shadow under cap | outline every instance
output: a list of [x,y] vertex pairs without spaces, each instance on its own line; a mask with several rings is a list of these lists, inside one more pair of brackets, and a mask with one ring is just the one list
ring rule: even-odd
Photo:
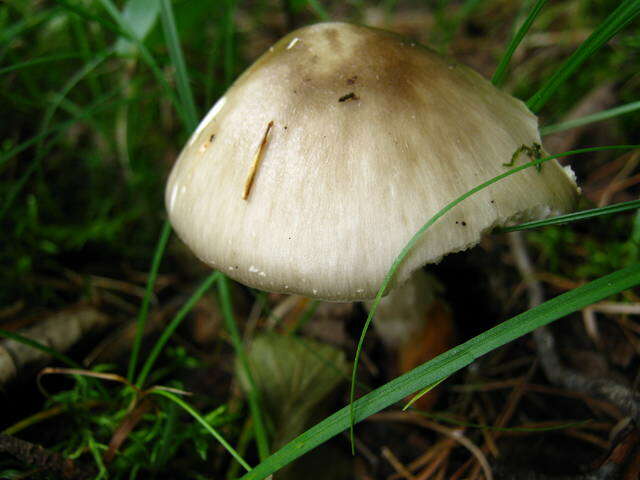
[[[274,45],[236,81],[205,118],[183,150],[171,173],[165,194],[171,222],[181,238],[203,261],[245,284],[268,291],[295,293],[328,300],[349,301],[373,298],[395,256],[419,228],[442,207],[471,188],[507,170],[503,166],[520,146],[540,143],[536,117],[520,101],[500,91],[475,72],[428,49],[385,31],[342,23],[323,23],[296,30]],[[524,170],[478,193],[453,209],[429,229],[397,272],[396,281],[403,282],[416,268],[477,244],[483,231],[517,220],[527,220],[571,210],[576,194],[576,184],[556,162],[551,160],[538,172],[534,169]],[[256,171],[249,194],[243,199],[243,189],[252,166]]]

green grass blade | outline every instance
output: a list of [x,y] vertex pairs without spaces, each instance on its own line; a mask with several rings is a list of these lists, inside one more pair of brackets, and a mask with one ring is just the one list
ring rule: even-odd
[[234,53],[235,37],[235,16],[236,0],[224,0],[224,12],[221,18],[221,27],[223,38],[223,47],[224,55],[223,60],[224,82],[227,88],[233,80],[235,72],[236,59]]
[[81,55],[74,53],[67,53],[65,54],[59,54],[55,55],[45,56],[22,62],[14,64],[10,66],[4,68],[0,68],[0,75],[1,75],[22,69],[28,68],[47,63],[71,59],[76,59],[81,57]]
[[[80,370],[84,370],[85,368],[66,355],[50,347],[18,333],[5,330],[0,328],[0,337],[4,337],[23,344],[35,349],[41,351],[72,368]],[[72,375],[79,382],[91,382],[97,390],[104,395],[108,394],[102,385],[94,379],[85,377],[80,375]]]
[[176,395],[164,390],[151,390],[153,394],[162,396],[170,400],[185,410],[213,436],[233,457],[241,465],[249,472],[252,470],[250,466],[213,426],[208,423],[197,411],[186,402]]
[[[600,300],[640,284],[640,263],[631,266],[600,278],[554,298],[536,307],[514,317],[423,364],[357,400],[354,405],[355,419],[358,422],[403,399],[407,396],[439,381],[465,367],[481,356],[542,326],[550,323]],[[241,480],[259,480],[267,477],[299,457],[343,431],[348,429],[351,423],[351,408],[346,406],[294,439],[242,477]]]
[[548,135],[554,133],[563,131],[616,117],[640,109],[640,100],[623,105],[572,120],[552,125],[541,127],[540,130],[541,135]]
[[592,33],[537,92],[527,101],[527,107],[536,114],[545,105],[561,84],[565,82],[581,65],[585,61],[605,44],[640,13],[640,0],[624,0]]
[[447,378],[443,378],[435,383],[427,386],[421,390],[416,394],[406,403],[402,409],[402,411],[406,411],[408,409],[416,402],[425,395],[435,388]]
[[498,86],[502,85],[506,77],[508,65],[517,48],[533,23],[548,0],[538,0],[527,17],[510,42],[491,80],[494,85]]
[[[638,145],[618,145],[614,146],[594,147],[570,151],[536,160],[510,169],[499,175],[471,189],[448,204],[431,217],[413,236],[394,260],[373,302],[361,333],[356,351],[352,372],[352,379],[350,391],[350,403],[353,409],[358,364],[365,337],[380,302],[399,266],[425,232],[438,220],[458,204],[480,191],[505,178],[518,172],[534,166],[538,167],[553,159],[577,154],[608,150],[626,150],[638,148]],[[350,433],[352,442],[352,450],[354,447],[354,434],[352,425]],[[352,411],[352,418],[355,418],[355,412]]]
[[[24,142],[5,154],[0,156],[0,168],[14,156],[35,144],[39,142],[52,133],[57,132],[56,138],[61,137],[66,129],[77,122],[79,119],[86,118],[99,111],[109,107],[114,107],[119,104],[124,102],[111,102],[107,103],[106,99],[110,98],[114,95],[107,94],[92,106],[71,120],[40,134]],[[53,142],[49,146],[41,147],[31,160],[29,165],[24,171],[20,178],[14,182],[2,200],[2,205],[0,208],[0,222],[9,211],[13,203],[27,183],[29,179],[38,169],[42,160],[53,146]]]
[[109,49],[99,52],[67,81],[61,90],[54,96],[53,100],[46,110],[43,119],[39,132],[42,133],[48,130],[52,119],[60,105],[72,89],[103,62],[112,55],[114,48],[109,48]]
[[0,62],[4,61],[4,58],[11,48],[14,39],[32,29],[34,29],[53,17],[59,13],[60,8],[56,7],[47,10],[43,10],[24,17],[21,19],[9,25],[4,25],[4,28],[0,28]]
[[600,216],[623,212],[640,208],[640,200],[631,200],[633,201],[624,202],[606,206],[559,216],[537,221],[526,222],[521,224],[497,229],[497,233],[529,230],[554,225],[562,224],[589,219]]
[[165,78],[163,73],[155,59],[151,54],[144,44],[134,33],[112,0],[99,0],[102,5],[117,23],[118,27],[125,37],[134,42],[138,49],[142,58],[149,67],[157,81],[166,94],[171,100],[184,126],[189,129],[191,125],[191,121],[182,104]]
[[75,4],[68,0],[56,0],[57,3],[67,10],[74,13],[85,20],[96,22],[103,26],[105,28],[119,35],[127,37],[127,34],[118,26],[99,16],[92,13],[80,5],[76,3]]
[[161,0],[161,17],[164,34],[169,52],[170,57],[176,72],[176,80],[178,93],[189,121],[188,127],[190,131],[196,128],[198,121],[198,116],[183,54],[175,22],[172,6],[170,0]]
[[324,22],[331,21],[331,17],[327,10],[326,10],[318,0],[307,0],[307,3],[319,20]]
[[264,418],[261,407],[261,399],[250,370],[249,364],[243,344],[241,336],[234,317],[231,296],[227,278],[221,274],[218,279],[220,304],[224,320],[231,339],[242,370],[249,384],[248,401],[253,421],[253,425],[258,451],[261,461],[267,458],[269,454],[269,449],[268,438],[264,422]]
[[69,357],[47,346],[40,343],[20,334],[6,330],[0,328],[0,337],[4,337],[34,348],[43,352],[72,368],[79,369],[84,369],[84,367],[77,363]]
[[169,221],[165,220],[156,246],[150,270],[148,276],[145,292],[136,322],[136,333],[128,365],[127,378],[129,382],[133,382],[137,365],[140,350],[148,316],[149,306],[159,269],[166,246],[171,233],[171,226]]
[[0,154],[0,168],[2,168],[9,160],[23,151],[44,139],[46,137],[57,132],[62,132],[72,126],[77,122],[103,110],[107,108],[115,107],[132,101],[127,99],[110,102],[108,101],[115,97],[116,91],[103,96],[83,111],[81,115],[78,115],[67,121],[61,123],[25,141],[6,152]]
[[214,272],[206,278],[181,308],[164,330],[152,349],[139,374],[136,383],[137,388],[142,388],[154,364],[162,350],[172,335],[185,317],[193,308],[198,301],[204,294],[220,276],[219,272]]

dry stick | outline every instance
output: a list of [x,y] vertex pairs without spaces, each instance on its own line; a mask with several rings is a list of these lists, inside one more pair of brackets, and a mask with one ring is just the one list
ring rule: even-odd
[[622,169],[617,173],[612,181],[608,183],[607,187],[603,190],[597,203],[597,207],[601,207],[607,205],[614,194],[636,183],[638,175],[636,175],[630,179],[628,177],[635,169],[640,161],[640,154],[631,152],[629,160],[624,162]]
[[[432,458],[441,452],[446,444],[445,442],[450,442],[449,449],[453,445],[453,441],[448,438],[441,440],[437,443],[430,447],[426,449],[425,453],[424,453],[409,463],[408,466],[409,471],[414,472],[431,462]],[[396,473],[389,476],[387,480],[397,480],[403,476]]]
[[628,303],[628,304],[612,302],[601,302],[594,304],[589,308],[596,312],[612,314],[621,314],[636,315],[640,315],[640,303]]
[[407,480],[417,480],[411,473],[408,469],[393,453],[389,448],[385,446],[381,451],[382,456],[383,456],[401,477]]
[[[85,306],[65,310],[52,315],[36,325],[20,331],[21,335],[59,352],[63,352],[67,350],[75,343],[87,334],[106,327],[113,319],[90,306]],[[15,377],[22,368],[34,363],[43,363],[50,360],[50,355],[15,340],[0,340],[0,387]]]
[[[520,401],[525,391],[525,384],[529,381],[535,370],[536,365],[534,364],[518,384],[517,383],[509,395],[505,407],[494,425],[498,428],[505,428],[513,416]],[[475,465],[469,477],[470,479],[474,479],[479,475],[480,469],[480,465]],[[493,437],[494,440],[499,438],[503,434],[500,430],[493,432],[487,432],[485,429],[485,432],[489,437]],[[488,443],[482,447],[483,453],[488,453],[490,450]]]
[[[449,456],[450,452],[448,452],[446,457],[441,465],[441,467],[434,480],[446,480],[445,476],[448,470],[448,465],[450,460]],[[425,479],[419,479],[422,480],[427,480]]]
[[411,471],[415,471],[424,466],[428,464],[435,457],[439,455],[444,451],[450,451],[453,447],[455,443],[452,439],[448,438],[444,438],[430,448],[422,455],[409,464],[409,468]]
[[[547,327],[539,327],[533,334],[543,370],[550,382],[570,390],[587,393],[606,399],[635,420],[637,425],[640,418],[640,395],[627,387],[607,379],[590,378],[580,373],[565,367],[561,362],[555,347],[555,339]],[[542,287],[536,279],[533,266],[528,254],[521,232],[514,232],[508,234],[516,266],[526,284],[529,297],[529,307],[533,308],[544,302],[544,296]],[[583,478],[602,479],[607,478],[616,471],[616,467],[610,464],[605,464],[599,469],[586,476],[579,476],[573,478]]]
[[459,430],[453,430],[410,412],[387,412],[375,414],[369,417],[368,420],[373,421],[393,421],[416,424],[425,428],[433,430],[452,439],[466,448],[477,458],[483,469],[486,480],[493,480],[491,468],[483,452]]
[[39,445],[34,444],[8,435],[0,434],[0,452],[8,453],[30,467],[34,467],[57,475],[61,478],[69,480],[79,480],[88,478],[93,476],[95,472],[80,470],[75,463],[71,459],[67,459],[58,453],[52,452]]
[[426,480],[432,477],[432,476],[441,466],[445,467],[443,470],[446,470],[446,461],[449,457],[454,443],[452,439],[446,439],[449,441],[448,448],[442,448],[436,457],[433,462],[424,469],[419,475],[416,480]]
[[106,464],[112,463],[120,447],[125,441],[146,412],[152,407],[152,402],[148,399],[146,399],[124,418],[113,434],[109,443],[109,448],[102,458]]
[[[499,455],[499,450],[495,441],[494,437],[489,429],[484,428],[480,430],[484,438],[487,451],[496,459]],[[474,413],[477,420],[479,424],[484,425],[488,425],[488,421],[481,408],[476,408]]]
[[[571,390],[595,395],[608,401],[615,405],[627,415],[633,418],[636,424],[640,424],[640,394],[631,390],[627,387],[611,380],[602,378],[591,378],[565,367],[561,362],[555,347],[555,340],[547,327],[540,327],[532,333],[539,353],[541,364],[548,379],[554,384],[559,385]],[[508,233],[512,251],[519,271],[527,285],[527,289],[529,293],[529,307],[532,308],[542,303],[544,299],[542,288],[539,282],[535,279],[533,267],[520,232]]]
[[243,200],[247,200],[249,196],[254,180],[255,176],[260,164],[262,156],[266,146],[269,136],[269,134],[275,122],[270,121],[267,126],[265,132],[257,150],[255,154],[246,179],[243,191],[242,198]]

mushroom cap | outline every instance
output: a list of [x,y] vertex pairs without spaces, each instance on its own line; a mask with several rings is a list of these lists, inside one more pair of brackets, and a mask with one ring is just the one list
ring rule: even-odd
[[[165,198],[170,220],[180,237],[202,261],[246,285],[269,291],[298,294],[335,301],[373,299],[395,257],[414,234],[435,213],[459,195],[501,173],[519,147],[540,143],[537,119],[522,102],[501,91],[471,69],[389,32],[343,23],[321,23],[296,30],[272,46],[217,101],[188,141],[171,172]],[[574,204],[577,188],[571,173],[552,160],[538,170],[530,168],[509,177],[461,202],[427,231],[397,271],[395,283],[403,282],[417,268],[478,244],[482,233],[501,225],[566,212]]]

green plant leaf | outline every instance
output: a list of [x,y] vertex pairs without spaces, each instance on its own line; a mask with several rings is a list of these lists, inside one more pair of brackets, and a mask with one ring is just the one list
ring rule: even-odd
[[[347,367],[345,354],[331,346],[313,340],[272,333],[267,333],[257,337],[252,341],[247,354],[248,361],[255,384],[260,393],[265,411],[275,428],[275,433],[273,443],[275,447],[282,445],[302,432],[318,409],[319,405],[344,378],[344,372]],[[250,388],[239,361],[236,361],[236,369],[246,391]]]

